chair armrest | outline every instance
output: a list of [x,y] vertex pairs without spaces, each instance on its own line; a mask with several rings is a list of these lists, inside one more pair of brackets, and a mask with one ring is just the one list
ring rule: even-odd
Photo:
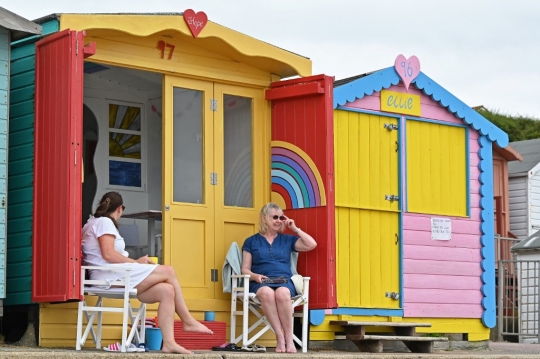
[[126,266],[127,267],[121,267],[103,266],[81,266],[81,269],[88,270],[95,270],[114,271],[127,271],[127,272],[131,271],[131,268]]
[[[233,283],[233,287],[233,291],[238,290],[240,290],[238,288],[244,288],[239,291],[248,291],[249,285],[249,281],[250,275],[246,274],[243,274],[239,275],[231,275],[231,279]],[[234,288],[236,288],[238,289],[234,289]]]
[[[120,266],[116,267],[108,266],[81,266],[81,297],[84,296],[85,287],[90,286],[117,286],[125,288],[130,279],[131,271],[131,267],[127,266]],[[85,272],[88,270],[100,270],[104,271],[125,272],[125,280],[123,281],[118,280],[113,282],[109,282],[104,280],[98,280],[86,278]]]

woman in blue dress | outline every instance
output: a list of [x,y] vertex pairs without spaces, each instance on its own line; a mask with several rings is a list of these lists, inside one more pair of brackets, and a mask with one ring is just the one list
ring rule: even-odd
[[[255,293],[261,302],[263,311],[276,334],[277,345],[275,351],[279,353],[286,352],[295,354],[296,350],[293,339],[293,310],[291,304],[291,298],[296,295],[296,291],[291,281],[292,273],[290,268],[291,264],[291,252],[296,251],[309,251],[315,248],[317,244],[314,238],[296,226],[294,219],[286,217],[280,207],[273,203],[267,203],[261,210],[259,232],[245,240],[242,249],[243,253],[242,274],[250,274],[250,292]],[[287,279],[287,283],[263,283],[263,279],[269,277],[283,277]],[[293,231],[296,235],[283,234],[285,227]]]

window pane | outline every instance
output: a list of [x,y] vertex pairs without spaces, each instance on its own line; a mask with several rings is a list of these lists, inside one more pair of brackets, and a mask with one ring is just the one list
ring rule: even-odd
[[141,159],[141,136],[137,135],[127,134],[109,131],[109,156],[118,157],[132,158],[137,159]]
[[139,163],[128,162],[109,160],[109,185],[115,185],[133,187],[141,187],[141,164]]
[[109,128],[114,129],[121,129],[137,131],[141,131],[141,109],[137,107],[113,104],[109,104]]
[[174,138],[173,149],[173,200],[177,202],[200,203],[204,203],[203,190],[203,149],[204,137],[202,123],[203,118],[202,97],[202,92],[194,90],[181,88],[174,88],[173,93],[173,134]]
[[224,95],[224,174],[225,194],[224,203],[226,206],[249,207],[253,207],[252,179],[252,99],[238,96],[228,95]]

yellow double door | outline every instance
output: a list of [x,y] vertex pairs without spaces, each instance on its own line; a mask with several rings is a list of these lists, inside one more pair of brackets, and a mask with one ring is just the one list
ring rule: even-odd
[[217,309],[229,304],[230,295],[222,292],[222,269],[225,257],[231,243],[236,241],[240,247],[245,239],[257,231],[259,216],[268,184],[264,179],[269,165],[265,159],[265,144],[269,143],[269,129],[262,89],[254,89],[205,81],[165,76],[164,83],[163,138],[164,143],[163,162],[163,207],[164,263],[172,265],[175,269],[189,305],[194,310]]

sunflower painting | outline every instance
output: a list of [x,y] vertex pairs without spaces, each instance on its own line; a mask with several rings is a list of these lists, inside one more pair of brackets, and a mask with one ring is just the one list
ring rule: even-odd
[[141,108],[137,107],[114,104],[109,104],[109,184],[114,185],[134,187],[141,187]]

